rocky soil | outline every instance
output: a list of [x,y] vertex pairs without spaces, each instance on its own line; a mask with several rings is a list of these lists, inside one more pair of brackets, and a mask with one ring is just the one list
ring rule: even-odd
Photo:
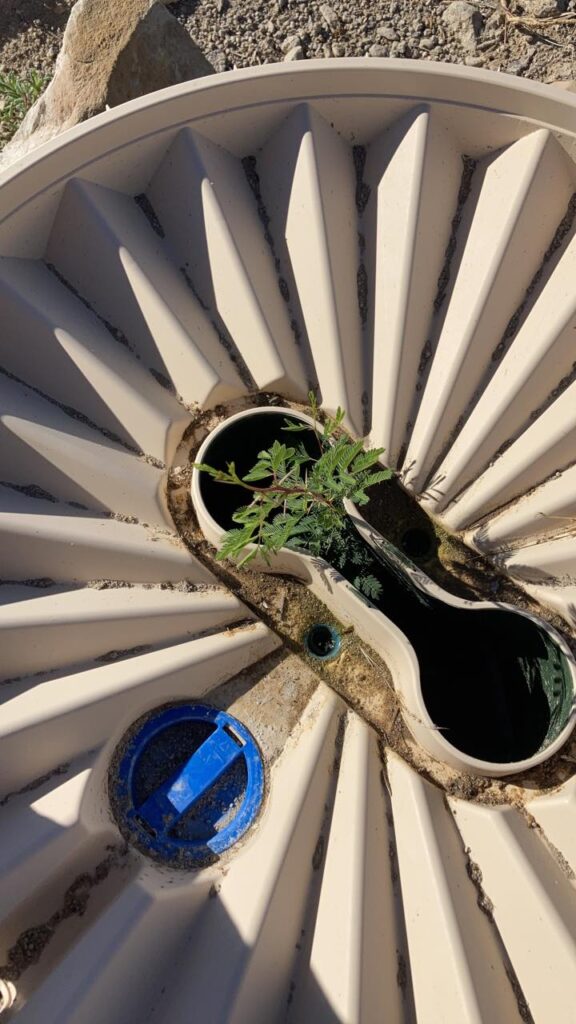
[[[576,78],[576,0],[438,0],[289,0],[183,0],[170,5],[170,10],[191,34],[218,71],[279,61],[338,56],[395,57],[442,61],[497,70],[546,82]],[[51,75],[73,0],[2,0],[0,11],[0,72],[13,71],[23,75],[32,68]],[[524,19],[518,23],[506,16],[503,8]]]

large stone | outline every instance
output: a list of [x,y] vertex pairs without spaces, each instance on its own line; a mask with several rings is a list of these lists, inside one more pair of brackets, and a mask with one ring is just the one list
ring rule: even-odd
[[477,8],[464,0],[455,0],[447,6],[442,15],[442,20],[454,39],[461,45],[464,50],[471,51],[475,50],[478,38],[483,25],[483,19]]
[[29,111],[14,137],[0,154],[0,169],[5,167],[38,145],[51,139],[67,129],[106,109],[150,92],[178,83],[213,73],[214,69],[186,31],[162,5],[150,0],[78,0],[70,15],[53,78],[46,90]]

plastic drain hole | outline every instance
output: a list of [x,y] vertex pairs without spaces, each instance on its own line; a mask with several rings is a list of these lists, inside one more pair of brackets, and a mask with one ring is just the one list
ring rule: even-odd
[[314,658],[325,661],[334,658],[339,654],[341,645],[341,638],[339,632],[333,627],[324,623],[319,623],[312,626],[305,635],[304,640],[305,646],[309,654]]
[[256,742],[242,723],[226,713],[205,705],[186,705],[178,704],[148,715],[133,727],[117,749],[109,774],[109,790],[113,811],[123,835],[143,852],[175,867],[196,868],[210,864],[240,839],[258,816],[264,793],[264,765]]
[[401,538],[401,547],[405,554],[412,558],[423,558],[429,555],[432,550],[432,538],[426,530],[418,528],[411,528],[404,533]]

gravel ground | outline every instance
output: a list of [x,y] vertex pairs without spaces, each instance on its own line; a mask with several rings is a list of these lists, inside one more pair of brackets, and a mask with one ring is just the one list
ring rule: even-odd
[[[474,41],[470,40],[466,32],[452,31],[446,19],[451,3],[437,0],[331,0],[330,4],[316,0],[263,0],[250,4],[236,0],[181,0],[170,8],[186,26],[218,70],[292,59],[338,56],[396,57],[443,61],[493,69],[545,81],[576,77],[576,25],[552,26],[539,36],[505,25],[497,0],[479,0],[473,6],[476,10]],[[576,4],[553,4],[546,5],[555,12],[576,10]]]
[[[169,9],[189,30],[218,71],[279,61],[334,56],[398,57],[451,62],[497,70],[546,82],[576,78],[576,21],[521,27],[506,22],[498,0],[475,0],[474,5],[448,0],[329,0],[241,0],[177,0]],[[22,75],[31,68],[51,74],[73,0],[0,0],[0,72],[14,71]],[[508,0],[509,7],[517,13],[544,18],[576,12],[576,0]]]

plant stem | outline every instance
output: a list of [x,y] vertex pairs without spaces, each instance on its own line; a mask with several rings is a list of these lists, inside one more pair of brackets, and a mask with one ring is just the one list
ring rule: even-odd
[[239,484],[245,489],[253,493],[260,493],[264,494],[279,493],[289,495],[297,495],[302,494],[306,495],[312,500],[323,504],[330,508],[334,508],[334,503],[319,493],[310,491],[305,487],[284,487],[279,484],[266,487],[260,487],[252,486],[239,479],[237,480],[225,480],[220,482],[226,484]]

